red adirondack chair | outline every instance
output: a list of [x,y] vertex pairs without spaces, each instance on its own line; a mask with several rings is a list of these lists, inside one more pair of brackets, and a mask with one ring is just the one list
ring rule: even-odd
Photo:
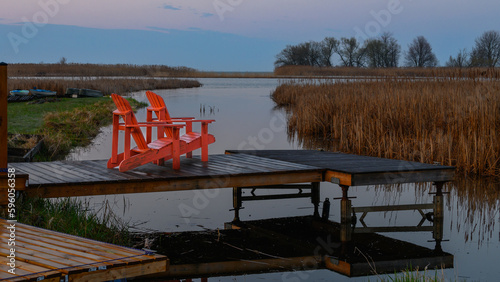
[[[172,159],[174,169],[180,169],[180,153],[186,150],[186,142],[179,139],[179,131],[184,125],[176,125],[158,122],[152,123],[138,123],[131,107],[128,101],[122,97],[116,94],[112,94],[111,96],[117,108],[113,113],[112,155],[107,164],[107,168],[119,167],[119,171],[123,172],[151,162],[158,164],[163,164],[165,160]],[[158,140],[146,142],[142,133],[141,127],[145,127],[149,129],[154,127],[158,128]],[[124,149],[123,153],[118,154],[119,130],[125,131]],[[130,149],[131,143],[131,137],[135,140],[137,147]],[[164,135],[165,128],[170,129],[171,135],[166,137]],[[124,123],[120,123],[120,116],[123,119]]]
[[[201,148],[202,157],[202,161],[208,161],[208,145],[215,142],[215,138],[212,134],[208,134],[208,124],[216,120],[195,120],[194,117],[171,117],[168,111],[165,103],[162,97],[148,90],[146,94],[151,106],[147,108],[147,122],[165,122],[169,124],[180,123],[184,123],[186,127],[186,133],[180,136],[180,140],[186,142],[186,152],[182,151],[181,154],[185,153],[188,158],[192,156],[192,151]],[[201,122],[201,133],[193,132],[193,128],[192,126],[193,122]],[[172,136],[173,132],[170,127],[165,127],[165,132],[167,136]],[[149,127],[147,130],[147,140],[151,140],[152,131]],[[152,117],[155,112],[156,118]]]

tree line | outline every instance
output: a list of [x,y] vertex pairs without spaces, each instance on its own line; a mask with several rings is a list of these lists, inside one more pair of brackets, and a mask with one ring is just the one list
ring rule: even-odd
[[[407,50],[403,52],[400,45],[390,32],[385,32],[377,38],[367,39],[362,43],[354,37],[337,39],[333,37],[327,37],[320,42],[314,41],[305,42],[295,45],[288,45],[276,56],[275,67],[291,65],[299,65],[325,67],[333,67],[332,59],[336,54],[339,66],[354,67],[387,68],[398,67],[401,54],[404,60],[403,65],[407,67],[436,67],[439,63],[431,45],[424,36],[418,36],[409,44]],[[449,67],[500,67],[500,33],[494,30],[485,32],[475,40],[475,44],[470,52],[465,49],[460,50],[455,57],[451,56],[445,65]]]

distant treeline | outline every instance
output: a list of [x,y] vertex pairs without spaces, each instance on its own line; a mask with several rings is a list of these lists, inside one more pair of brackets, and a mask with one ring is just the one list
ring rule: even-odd
[[[400,59],[402,55],[404,60],[402,65],[406,67],[437,67],[439,63],[432,49],[431,45],[424,36],[418,36],[409,44],[407,49],[403,53],[401,46],[391,33],[387,32],[376,38],[371,38],[362,42],[354,37],[337,39],[333,37],[327,37],[322,41],[318,42],[314,41],[307,42],[296,45],[289,45],[276,56],[275,67],[279,68],[285,66],[303,66],[326,67],[338,66],[349,67],[392,68],[400,66]],[[455,57],[451,56],[444,66],[449,67],[500,67],[500,32],[492,30],[485,32],[475,40],[475,44],[470,52],[465,49],[460,50]]]
[[41,64],[10,64],[8,70],[9,76],[59,76],[63,77],[68,76],[140,76],[163,77],[174,77],[189,76],[198,71],[194,69],[182,66],[178,67],[173,67],[162,65],[143,65],[121,64],[107,65],[109,64],[87,64],[67,63],[66,58],[62,57],[59,63],[49,64],[39,63]]

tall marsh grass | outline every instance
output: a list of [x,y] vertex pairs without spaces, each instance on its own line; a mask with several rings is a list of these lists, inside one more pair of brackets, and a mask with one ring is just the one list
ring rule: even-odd
[[125,93],[143,90],[168,89],[187,88],[201,87],[201,83],[195,80],[175,79],[134,78],[100,78],[78,77],[79,78],[61,79],[42,78],[28,79],[24,78],[20,79],[15,78],[8,80],[8,86],[9,90],[16,89],[31,89],[34,87],[41,89],[56,91],[58,95],[65,95],[67,88],[81,88],[99,90],[105,95],[109,95],[112,93]]
[[450,68],[446,67],[430,68],[372,68],[350,67],[326,67],[304,66],[284,66],[275,69],[274,74],[278,76],[325,76],[348,77],[407,77],[418,78],[433,77],[466,78],[478,79],[481,78],[489,78],[500,79],[500,68]]
[[416,80],[408,78],[394,78],[368,81],[317,81],[305,80],[298,82],[283,82],[272,94],[272,98],[278,106],[288,106],[290,113],[288,117],[289,137],[296,138],[307,148],[319,148],[356,154],[429,163],[439,162],[444,165],[456,166],[459,172],[469,175],[487,175],[500,176],[500,81],[480,79],[467,79],[437,78],[426,80]]
[[181,66],[179,67],[173,67],[162,65],[143,65],[121,64],[88,64],[66,63],[42,64],[10,64],[8,70],[9,77],[16,76],[16,77],[23,76],[101,76],[167,76],[184,77],[196,72],[196,70],[191,68]]
[[21,212],[16,215],[19,222],[47,229],[96,240],[126,246],[131,244],[128,224],[124,222],[114,214],[110,206],[109,202],[104,202],[102,208],[98,210],[91,209],[88,202],[84,202],[80,200],[72,198],[54,199],[32,198],[23,197],[18,203],[18,207]]

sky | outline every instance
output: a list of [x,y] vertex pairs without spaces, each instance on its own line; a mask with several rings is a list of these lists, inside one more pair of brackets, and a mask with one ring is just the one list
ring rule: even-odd
[[500,1],[494,0],[320,0],[89,0],[2,0],[0,7],[0,60],[9,63],[56,63],[64,56],[69,63],[138,64],[155,64],[192,67],[204,71],[273,71],[275,56],[288,45],[314,40],[319,41],[326,37],[355,37],[361,40],[380,36],[384,31],[392,32],[404,51],[415,37],[422,35],[427,38],[442,66],[451,55],[455,56],[461,49],[471,50],[477,37],[486,31],[493,30],[500,31]]

